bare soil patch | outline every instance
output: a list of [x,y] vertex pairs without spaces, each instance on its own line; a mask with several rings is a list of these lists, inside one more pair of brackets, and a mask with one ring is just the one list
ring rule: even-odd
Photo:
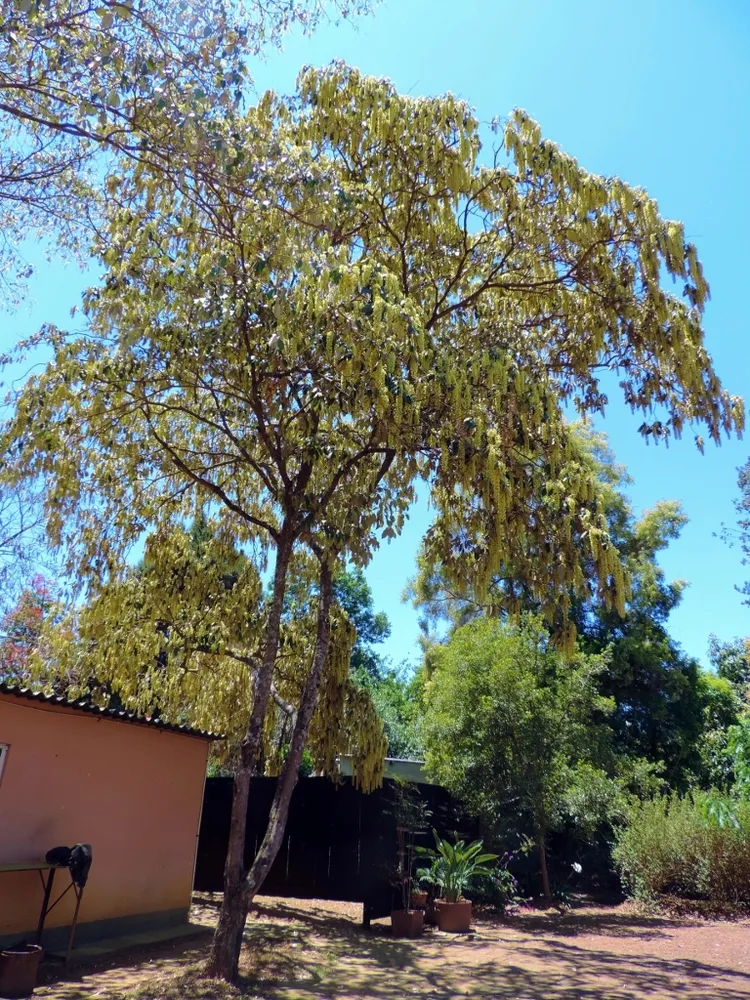
[[750,920],[723,922],[645,913],[632,905],[584,907],[565,913],[526,911],[503,920],[480,915],[471,935],[450,935],[428,930],[421,940],[393,940],[387,920],[375,922],[369,932],[360,928],[361,906],[354,904],[259,897],[248,921],[241,964],[242,982],[238,988],[201,978],[200,969],[220,900],[218,896],[197,896],[192,918],[207,925],[206,937],[119,954],[98,965],[71,971],[69,978],[46,982],[37,992],[50,1000],[230,1000],[241,997],[263,1000],[445,1000],[469,996],[475,1000],[681,1000],[738,1000],[750,997]]

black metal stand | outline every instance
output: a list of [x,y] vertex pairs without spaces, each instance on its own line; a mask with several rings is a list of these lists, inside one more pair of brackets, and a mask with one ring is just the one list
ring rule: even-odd
[[81,901],[83,893],[83,887],[79,887],[73,879],[72,874],[70,883],[60,894],[50,906],[49,902],[55,869],[51,867],[45,891],[39,927],[37,933],[37,944],[41,944],[41,933],[47,916],[54,908],[72,889],[76,898],[76,902],[73,919],[70,929],[66,953],[64,961],[68,964],[73,944]]
[[[76,885],[69,870],[65,868],[70,876],[70,883],[50,905],[50,901],[56,872],[59,868],[46,862],[32,862],[7,863],[0,866],[0,872],[37,871],[43,888],[43,898],[35,938],[35,943],[40,944],[47,916],[54,908],[72,889],[76,897],[76,904],[73,919],[69,933],[67,949],[64,961],[67,966],[69,961],[74,939],[83,892],[83,888]],[[48,873],[45,879],[44,872]]]
[[37,870],[43,886],[43,900],[36,933],[36,944],[41,945],[41,938],[47,913],[49,908],[49,901],[53,885],[56,869],[50,866],[46,882],[41,870]]

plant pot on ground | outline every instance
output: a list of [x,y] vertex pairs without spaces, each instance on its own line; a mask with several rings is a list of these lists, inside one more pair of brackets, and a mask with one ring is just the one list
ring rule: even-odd
[[424,923],[428,926],[437,926],[437,917],[434,894],[431,892],[427,892],[427,899],[424,910]]
[[421,935],[423,930],[423,921],[424,915],[421,910],[399,910],[391,912],[392,934],[396,937],[414,938]]
[[423,909],[426,907],[428,899],[428,895],[427,891],[412,891],[411,896],[411,908],[416,908]]
[[471,926],[472,910],[471,900],[461,899],[454,902],[450,902],[444,899],[437,899],[435,903],[437,918],[437,925],[440,931],[459,933],[469,931]]
[[491,869],[486,868],[486,862],[497,859],[497,854],[482,853],[482,841],[476,841],[468,845],[460,839],[454,845],[440,838],[434,829],[435,849],[417,848],[417,852],[431,859],[431,867],[422,869],[417,874],[420,884],[437,887],[442,897],[435,900],[435,909],[439,929],[449,931],[469,931],[471,922],[471,902],[463,897],[463,893],[474,876],[491,874]]
[[413,888],[413,872],[415,860],[415,837],[424,830],[424,823],[430,812],[421,798],[418,787],[401,781],[395,785],[394,814],[396,822],[397,848],[397,863],[394,874],[394,884],[398,887],[401,897],[401,908],[391,912],[392,931],[394,936],[403,937],[415,937],[421,935],[424,923],[424,912],[415,908]]
[[0,951],[0,997],[7,998],[21,998],[30,997],[35,987],[38,969],[42,954],[42,947],[30,944],[13,947]]

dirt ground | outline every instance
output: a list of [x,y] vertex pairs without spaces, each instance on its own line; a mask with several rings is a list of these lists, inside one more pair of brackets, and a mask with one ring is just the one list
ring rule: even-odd
[[205,936],[118,955],[89,968],[74,970],[67,979],[40,986],[35,994],[54,1000],[233,1000],[241,995],[262,1000],[450,1000],[463,997],[487,1000],[737,1000],[750,997],[750,921],[718,922],[644,914],[629,904],[613,907],[582,907],[564,914],[527,911],[503,920],[479,917],[471,935],[450,935],[427,929],[423,938],[413,941],[392,939],[388,920],[375,922],[369,932],[360,928],[361,907],[353,904],[260,897],[248,922],[241,966],[243,981],[240,990],[198,977],[220,901],[218,896],[197,898],[193,918],[207,927]]

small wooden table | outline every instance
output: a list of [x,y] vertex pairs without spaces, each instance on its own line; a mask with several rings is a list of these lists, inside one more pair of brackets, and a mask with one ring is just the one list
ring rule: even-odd
[[[68,940],[68,945],[65,960],[67,965],[72,948],[83,891],[83,887],[77,886],[67,866],[55,866],[44,860],[32,860],[28,861],[0,864],[0,874],[7,872],[37,871],[43,890],[43,898],[36,933],[35,943],[40,945],[47,915],[62,899],[72,888],[76,897],[76,904]],[[60,868],[64,868],[70,876],[70,883],[50,905],[50,900],[56,871]],[[44,872],[48,873],[45,880]]]

